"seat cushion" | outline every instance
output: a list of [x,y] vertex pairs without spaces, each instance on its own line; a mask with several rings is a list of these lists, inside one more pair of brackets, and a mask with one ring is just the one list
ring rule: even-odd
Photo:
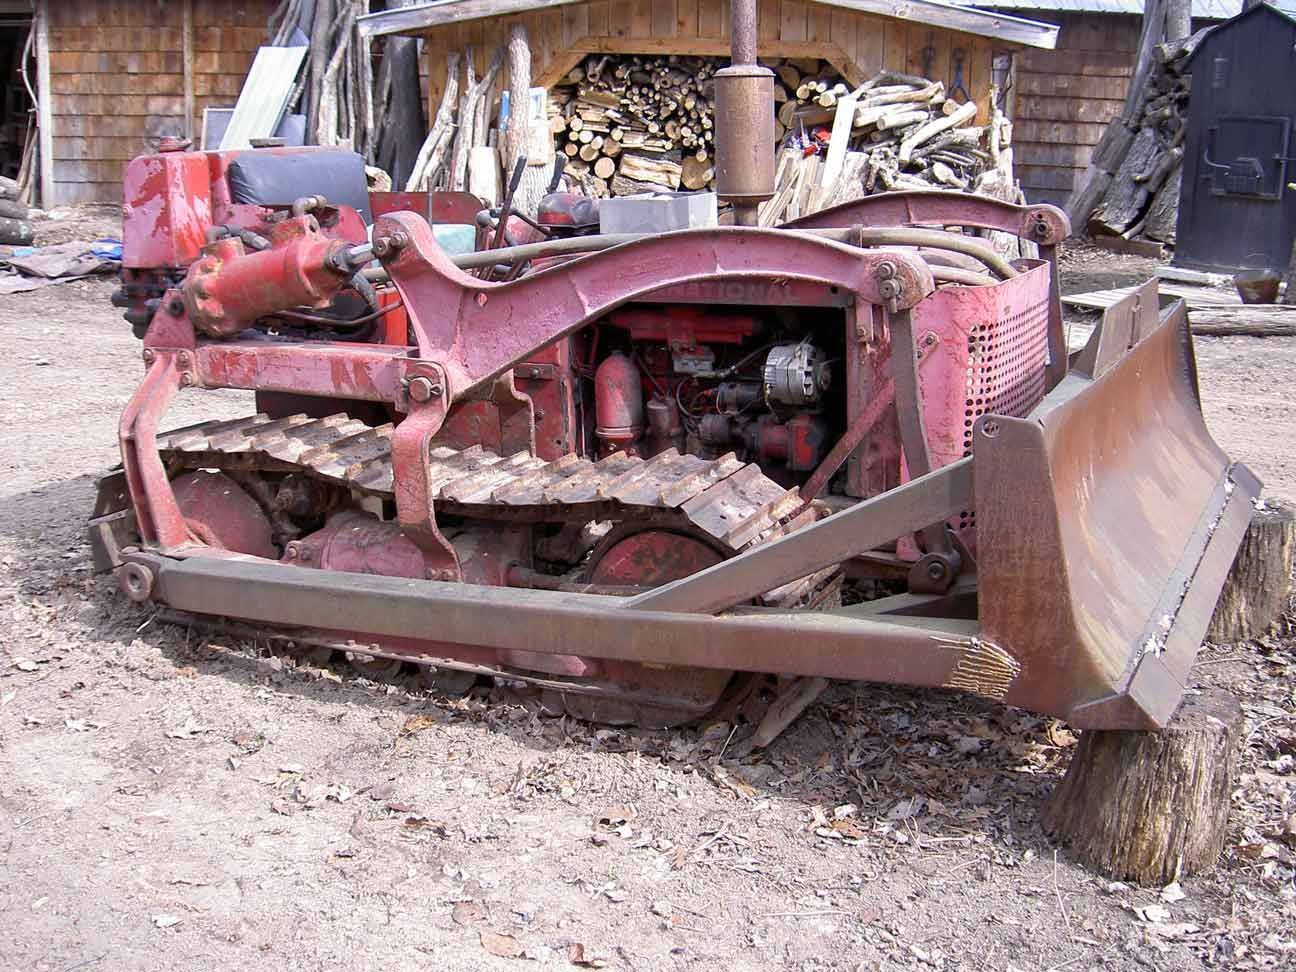
[[264,149],[245,152],[232,162],[227,170],[232,202],[284,208],[303,196],[322,195],[331,203],[354,208],[368,225],[371,221],[364,158],[357,153],[340,150],[327,150],[281,153]]

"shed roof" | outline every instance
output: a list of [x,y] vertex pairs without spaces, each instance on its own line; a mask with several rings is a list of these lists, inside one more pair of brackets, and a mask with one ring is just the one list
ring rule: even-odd
[[[981,2],[961,1],[971,6],[1004,10],[1075,13],[1104,13],[1142,15],[1144,6],[1143,0],[997,0]],[[1226,20],[1240,13],[1243,7],[1243,0],[1192,0],[1192,16],[1199,19],[1216,20]],[[1296,15],[1296,0],[1274,0],[1271,5],[1290,15]]]
[[[1049,49],[1056,47],[1058,30],[1056,26],[1002,13],[944,0],[810,0],[810,2],[990,37],[1002,41]],[[413,6],[396,8],[359,17],[357,21],[361,33],[370,36],[403,33],[415,33],[457,22],[510,15],[544,7],[551,7],[581,2],[585,0],[432,0]]]

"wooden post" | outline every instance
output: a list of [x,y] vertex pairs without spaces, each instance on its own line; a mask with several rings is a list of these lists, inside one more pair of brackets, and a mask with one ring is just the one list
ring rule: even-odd
[[53,123],[49,39],[49,0],[36,0],[36,35],[38,146],[41,206],[48,210],[56,205],[53,157]]
[[[182,0],[182,53],[183,87],[185,121],[184,134],[191,142],[195,142],[195,99],[194,76],[194,41],[193,0]],[[195,143],[194,148],[200,147]]]
[[1081,863],[1115,879],[1158,887],[1213,866],[1224,846],[1232,791],[1236,783],[1243,724],[1242,710],[1234,697],[1216,689],[1189,696],[1167,729],[1156,732],[1084,731],[1065,777],[1047,801],[1043,825]]
[[1255,511],[1222,591],[1206,639],[1218,643],[1229,643],[1257,638],[1269,632],[1287,608],[1292,589],[1292,567],[1296,557],[1296,506],[1281,500],[1268,500],[1264,507]]

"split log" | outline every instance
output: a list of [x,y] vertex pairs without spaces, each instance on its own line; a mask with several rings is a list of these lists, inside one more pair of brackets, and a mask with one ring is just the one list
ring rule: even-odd
[[1242,336],[1267,337],[1296,336],[1296,313],[1282,305],[1245,305],[1220,308],[1191,309],[1188,313],[1193,334],[1207,336]]
[[1182,166],[1169,175],[1155,195],[1148,209],[1146,222],[1144,226],[1144,235],[1150,238],[1173,246],[1176,241],[1178,211],[1182,178]]
[[1147,204],[1150,195],[1144,184],[1136,180],[1138,175],[1153,166],[1160,147],[1156,131],[1150,128],[1143,128],[1139,132],[1106,193],[1100,205],[1093,215],[1092,222],[1105,231],[1115,235],[1121,235],[1135,223]]
[[914,149],[929,139],[949,129],[959,127],[974,119],[978,109],[974,102],[968,102],[960,107],[952,114],[922,125],[902,141],[898,155],[901,162],[909,162]]
[[443,96],[433,123],[414,162],[410,175],[405,185],[405,191],[418,191],[429,173],[434,172],[448,147],[452,130],[454,108],[458,94],[460,53],[450,51],[446,56],[447,76]]
[[700,190],[707,187],[714,177],[714,168],[708,160],[704,159],[700,160],[695,156],[690,156],[683,159],[680,180],[683,188],[690,190]]
[[1207,640],[1216,643],[1230,643],[1255,639],[1269,633],[1287,609],[1292,591],[1292,568],[1296,558],[1296,506],[1280,500],[1270,500],[1254,513],[1221,594],[1207,634]]
[[1232,790],[1236,782],[1243,724],[1242,710],[1234,697],[1214,689],[1187,698],[1167,728],[1156,732],[1084,731],[1066,774],[1046,803],[1044,826],[1080,863],[1116,879],[1157,887],[1212,867],[1224,846]]
[[675,190],[679,188],[682,171],[682,164],[664,158],[660,159],[628,153],[622,155],[618,171],[621,177],[637,182],[648,183],[669,190]]

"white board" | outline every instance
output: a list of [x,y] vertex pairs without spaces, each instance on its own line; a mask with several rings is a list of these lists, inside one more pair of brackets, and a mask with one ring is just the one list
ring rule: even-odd
[[246,78],[233,112],[220,144],[221,150],[250,149],[250,139],[272,136],[280,123],[299,70],[308,48],[304,46],[292,47],[260,47]]

